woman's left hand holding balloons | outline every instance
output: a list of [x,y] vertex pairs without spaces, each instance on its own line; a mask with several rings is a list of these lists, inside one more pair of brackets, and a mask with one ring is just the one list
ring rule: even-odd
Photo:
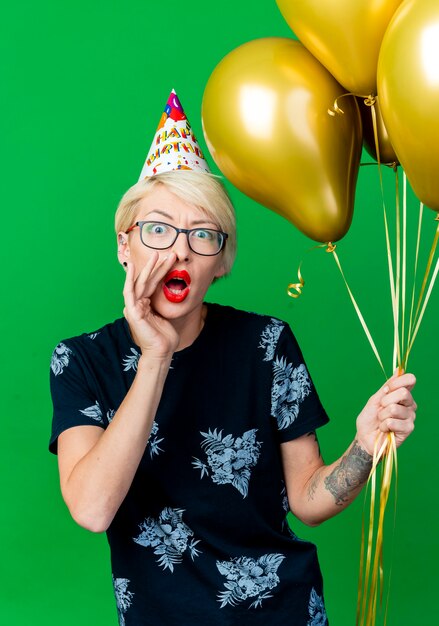
[[416,383],[414,374],[406,373],[400,374],[396,371],[392,377],[370,398],[356,420],[357,432],[356,439],[372,457],[377,439],[381,441],[386,433],[393,432],[395,436],[395,441],[397,448],[413,432],[416,415],[417,405],[412,396],[412,390]]

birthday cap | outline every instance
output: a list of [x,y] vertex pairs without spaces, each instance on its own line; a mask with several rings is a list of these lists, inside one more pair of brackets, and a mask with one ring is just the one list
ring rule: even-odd
[[192,130],[176,92],[172,90],[170,94],[138,181],[147,177],[167,171],[183,169],[190,170],[200,170],[206,172],[210,171],[201,149]]

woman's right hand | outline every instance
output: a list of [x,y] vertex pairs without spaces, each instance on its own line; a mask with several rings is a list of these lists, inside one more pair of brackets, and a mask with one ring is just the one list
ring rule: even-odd
[[158,252],[154,252],[148,261],[135,279],[135,268],[133,263],[128,262],[125,282],[123,292],[125,304],[123,314],[129,324],[131,333],[136,344],[141,348],[142,354],[147,354],[159,358],[171,356],[178,346],[179,336],[170,322],[156,313],[151,306],[151,298],[161,281],[171,269],[176,260],[176,255],[172,252],[160,260]]

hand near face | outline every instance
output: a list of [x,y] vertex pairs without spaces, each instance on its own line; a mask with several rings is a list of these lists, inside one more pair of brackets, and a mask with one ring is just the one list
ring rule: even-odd
[[127,262],[127,272],[123,292],[125,304],[123,313],[129,324],[133,339],[142,350],[142,354],[146,353],[155,357],[164,357],[173,353],[178,345],[179,337],[171,323],[152,310],[151,303],[151,298],[161,281],[170,270],[176,260],[176,255],[172,252],[160,259],[158,252],[153,252],[136,278],[134,263]]
[[372,455],[377,438],[380,434],[382,441],[384,433],[394,432],[397,448],[410,435],[414,428],[417,405],[411,393],[416,381],[414,374],[404,373],[400,375],[396,373],[371,397],[357,419],[357,439],[363,448]]

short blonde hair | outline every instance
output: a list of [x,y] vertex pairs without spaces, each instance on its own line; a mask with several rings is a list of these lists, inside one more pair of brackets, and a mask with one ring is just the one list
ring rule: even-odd
[[158,185],[162,185],[186,203],[194,205],[205,213],[212,221],[218,225],[219,229],[228,234],[228,238],[223,252],[224,265],[226,274],[230,273],[236,254],[236,221],[234,209],[225,187],[216,175],[190,170],[174,170],[148,177],[132,186],[124,195],[120,202],[115,215],[115,232],[125,232],[132,225],[138,210],[139,203]]

